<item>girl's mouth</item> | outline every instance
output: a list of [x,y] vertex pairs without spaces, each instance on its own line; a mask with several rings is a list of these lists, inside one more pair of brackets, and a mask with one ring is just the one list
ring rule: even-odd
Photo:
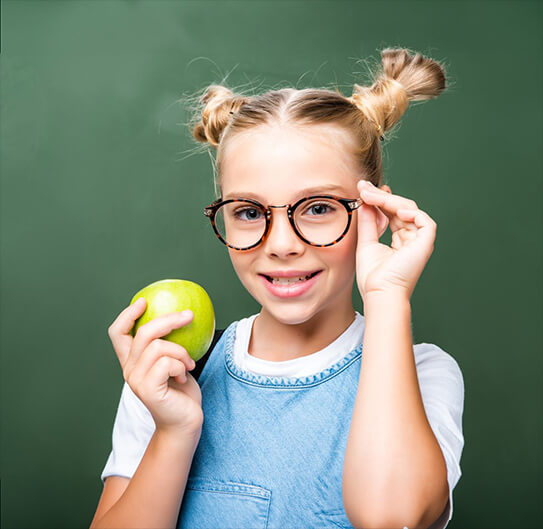
[[308,291],[317,281],[321,271],[323,270],[319,270],[304,277],[288,277],[274,278],[260,273],[259,276],[270,293],[277,297],[285,298],[298,296]]

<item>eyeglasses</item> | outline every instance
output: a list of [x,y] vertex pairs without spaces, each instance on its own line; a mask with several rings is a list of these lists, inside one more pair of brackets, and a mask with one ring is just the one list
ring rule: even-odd
[[254,248],[262,243],[270,231],[272,213],[271,208],[286,208],[289,221],[296,235],[303,241],[311,246],[324,247],[336,244],[346,235],[351,223],[352,212],[362,204],[361,199],[345,199],[330,195],[316,195],[302,198],[293,204],[266,207],[255,200],[243,198],[237,198],[224,200],[220,198],[208,206],[204,208],[204,213],[210,220],[217,237],[226,245],[231,248],[244,251]]

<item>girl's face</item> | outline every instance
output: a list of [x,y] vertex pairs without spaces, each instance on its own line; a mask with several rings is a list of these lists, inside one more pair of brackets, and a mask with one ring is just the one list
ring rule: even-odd
[[[351,295],[355,271],[355,256],[357,237],[357,210],[353,212],[349,230],[342,240],[332,246],[321,248],[309,245],[298,238],[289,222],[286,208],[273,209],[269,234],[262,244],[251,250],[243,251],[228,248],[233,266],[241,282],[267,313],[284,324],[304,323],[323,310],[322,316],[339,310],[344,314],[346,307],[352,306]],[[277,126],[259,128],[233,138],[228,146],[222,163],[221,188],[223,198],[253,198],[265,206],[292,204],[302,197],[318,194],[332,194],[341,198],[355,199],[359,196],[356,184],[359,179],[350,159],[338,139],[338,130],[323,126],[314,126],[310,132],[301,133],[291,128]],[[291,297],[278,296],[268,289],[269,282],[262,274],[273,276],[276,271],[301,271],[305,273],[320,272],[312,281],[311,287],[301,294]]]

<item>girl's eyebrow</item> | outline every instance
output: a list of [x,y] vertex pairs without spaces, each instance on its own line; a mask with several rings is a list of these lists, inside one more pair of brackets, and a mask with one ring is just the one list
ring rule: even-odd
[[[298,198],[311,195],[317,193],[332,191],[340,191],[345,193],[344,187],[334,184],[329,184],[327,185],[323,185],[306,188],[299,191],[293,196],[292,201],[294,201]],[[261,202],[266,199],[264,199],[256,193],[239,191],[239,192],[234,191],[230,193],[223,197],[223,201],[230,198],[250,198]]]

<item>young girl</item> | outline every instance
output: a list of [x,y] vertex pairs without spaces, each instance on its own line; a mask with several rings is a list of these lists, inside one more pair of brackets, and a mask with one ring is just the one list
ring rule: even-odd
[[[195,365],[182,347],[160,339],[174,329],[191,323],[192,313],[171,313],[145,324],[132,339],[129,331],[145,309],[144,298],[124,309],[107,330],[122,367],[125,381],[113,430],[113,448],[102,474],[104,489],[91,527],[235,529],[324,528],[444,528],[452,516],[452,492],[461,475],[463,378],[456,360],[433,343],[412,344],[410,297],[435,245],[436,223],[414,201],[394,194],[382,181],[381,138],[404,114],[410,101],[434,98],[446,88],[441,64],[403,49],[382,50],[382,68],[371,87],[355,85],[352,97],[322,89],[282,89],[251,97],[235,95],[223,86],[211,85],[205,92],[193,137],[217,149],[219,199],[205,209],[217,236],[224,243],[240,281],[261,306],[260,312],[230,324],[212,351],[197,382],[189,372]],[[364,303],[364,317],[354,310],[351,297],[354,280]],[[392,232],[392,247],[378,242],[388,225]]]

